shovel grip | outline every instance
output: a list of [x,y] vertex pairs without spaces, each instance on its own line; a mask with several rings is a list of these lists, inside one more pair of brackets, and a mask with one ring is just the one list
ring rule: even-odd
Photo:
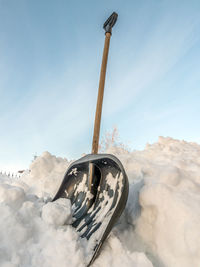
[[115,24],[117,20],[118,16],[119,15],[115,12],[114,11],[111,15],[106,21],[103,26],[104,29],[106,33],[108,33],[106,32],[112,33],[112,28]]
[[104,89],[106,73],[107,63],[109,48],[111,34],[110,32],[106,32],[105,39],[103,55],[101,69],[99,85],[97,102],[95,118],[94,130],[92,148],[92,154],[96,154],[98,153],[99,141],[100,127],[102,110],[103,98],[104,93]]

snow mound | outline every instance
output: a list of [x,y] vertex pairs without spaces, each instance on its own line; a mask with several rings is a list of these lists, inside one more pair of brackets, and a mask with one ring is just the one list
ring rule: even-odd
[[[123,164],[128,176],[130,184],[129,196],[126,208],[118,223],[113,229],[110,236],[106,241],[99,256],[94,263],[93,267],[116,267],[120,266],[129,267],[183,267],[200,266],[200,229],[199,225],[200,217],[200,145],[170,138],[160,137],[157,143],[147,145],[144,151],[134,151],[130,152],[123,148],[115,145],[108,147],[106,152],[113,154],[119,158]],[[27,266],[33,267],[38,266],[47,267],[85,266],[86,252],[84,245],[85,240],[79,238],[77,233],[71,226],[72,218],[70,201],[63,199],[59,199],[54,202],[50,202],[59,187],[69,163],[66,159],[57,158],[46,151],[32,163],[29,170],[19,180],[0,176],[0,237],[1,241],[0,256],[0,266],[8,267]]]
[[[39,266],[43,267],[68,266],[84,266],[83,250],[79,244],[78,235],[71,226],[67,225],[63,226],[65,222],[70,223],[71,214],[70,203],[66,200],[61,199],[53,203],[45,203],[43,199],[26,195],[23,189],[5,185],[1,185],[0,194],[1,201],[0,206],[0,230],[1,228],[0,235],[1,244],[0,253],[0,266],[21,267],[29,266],[32,267]],[[7,195],[5,198],[5,191],[7,190]],[[15,201],[17,205],[13,205]],[[54,218],[56,214],[58,217]]]
[[12,207],[13,208],[19,208],[22,204],[24,200],[25,196],[25,194],[23,189],[18,187],[7,185],[9,184],[0,184],[0,202],[3,203],[4,203]]
[[22,176],[20,180],[24,182],[29,185],[29,193],[35,194],[42,197],[51,195],[49,196],[53,197],[54,196],[58,189],[65,173],[70,163],[65,159],[52,155],[48,152],[44,152],[41,156],[37,157],[31,164],[28,171],[25,172]]
[[141,252],[134,252],[130,253],[123,245],[117,237],[112,234],[111,234],[110,238],[109,238],[107,243],[106,243],[104,248],[102,249],[101,256],[97,258],[93,265],[93,267],[103,267],[101,266],[107,267],[114,266],[139,267],[153,267],[152,263],[148,260],[145,254]]
[[69,199],[68,199],[61,198],[53,202],[49,202],[45,205],[43,206],[42,211],[42,218],[46,223],[51,224],[57,226],[59,226],[72,223],[72,218],[71,213],[72,215],[71,208],[71,203]]

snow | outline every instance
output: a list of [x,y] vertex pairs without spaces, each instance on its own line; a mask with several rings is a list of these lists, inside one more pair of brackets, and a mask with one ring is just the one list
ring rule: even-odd
[[[120,146],[107,147],[107,153],[115,154],[121,161],[128,176],[130,185],[129,196],[125,211],[102,248],[101,254],[91,266],[98,267],[116,267],[120,266],[129,267],[200,267],[200,229],[199,225],[200,217],[200,145],[170,138],[160,137],[157,143],[146,146],[145,150],[130,152]],[[44,152],[41,156],[36,158],[31,164],[29,169],[19,179],[0,175],[0,238],[1,242],[0,251],[0,267],[33,267],[37,266],[46,267],[67,267],[86,266],[87,252],[85,248],[85,240],[79,238],[78,234],[71,225],[72,219],[71,203],[66,199],[59,199],[54,202],[50,201],[55,194],[61,182],[65,172],[70,162],[52,155],[48,152]]]
[[72,223],[72,220],[71,203],[69,199],[60,198],[53,202],[49,202],[45,205],[43,206],[42,211],[42,218],[46,223],[51,224],[57,226],[59,226]]
[[[0,223],[0,237],[1,241],[0,254],[0,266],[10,266],[14,267],[23,266],[39,266],[44,267],[48,266],[52,267],[57,266],[68,266],[69,261],[71,266],[84,266],[83,250],[79,244],[78,235],[71,226],[67,225],[64,228],[63,223],[71,223],[70,218],[71,216],[69,211],[70,207],[68,201],[62,199],[53,204],[46,203],[41,199],[26,194],[22,202],[22,193],[16,193],[16,189],[9,186],[9,197],[0,203],[0,212],[1,216]],[[13,206],[13,199],[21,205]],[[7,201],[10,196],[11,201]],[[54,218],[56,214],[59,218]]]
[[31,164],[29,168],[29,171],[26,171],[24,175],[19,179],[29,186],[29,193],[36,194],[41,197],[49,196],[49,194],[52,198],[56,193],[59,187],[68,166],[69,166],[70,162],[65,159],[52,155],[48,152],[46,150],[41,156],[36,158]]

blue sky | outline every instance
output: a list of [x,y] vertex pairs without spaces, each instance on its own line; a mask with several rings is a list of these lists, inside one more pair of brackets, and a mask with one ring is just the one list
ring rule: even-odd
[[59,0],[28,1],[0,0],[0,96],[1,100],[0,111],[0,169],[20,169],[28,166],[34,154],[38,155],[47,150],[53,154],[71,159],[80,157],[84,153],[90,153],[95,109],[104,38],[103,23],[112,12],[116,11],[119,15],[117,23],[113,30],[109,55],[102,120],[101,136],[117,125],[122,143],[128,144],[133,149],[143,149],[146,143],[156,142],[159,136],[167,136],[188,141],[200,142],[199,106],[200,92],[200,1],[168,0],[112,0],[108,1],[80,0],[75,1]]

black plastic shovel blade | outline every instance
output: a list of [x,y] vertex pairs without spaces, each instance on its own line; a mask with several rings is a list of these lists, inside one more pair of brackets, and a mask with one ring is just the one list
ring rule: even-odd
[[[95,259],[103,243],[123,211],[127,202],[129,188],[128,179],[124,169],[120,161],[115,156],[108,154],[89,154],[76,161],[70,165],[65,175],[62,183],[53,201],[59,198],[69,198],[71,201],[73,213],[73,225],[79,233],[81,237],[87,239],[86,246],[87,254],[89,255],[87,261],[89,266]],[[90,192],[89,187],[90,171],[92,165],[93,169],[93,182],[92,187],[93,185],[92,193]]]

